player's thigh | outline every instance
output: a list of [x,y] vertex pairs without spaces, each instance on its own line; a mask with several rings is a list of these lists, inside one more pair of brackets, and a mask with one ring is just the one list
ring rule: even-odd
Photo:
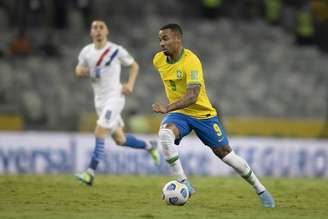
[[123,127],[124,125],[123,119],[122,119],[121,115],[125,102],[124,98],[116,98],[108,101],[102,108],[100,114],[99,112],[99,117],[97,121],[97,125],[109,129],[111,134],[114,131],[119,127]]
[[217,117],[216,116],[209,119],[202,120],[198,119],[193,119],[192,122],[192,126],[196,134],[203,143],[213,149],[217,148],[221,148],[227,145],[229,145],[228,139],[226,135],[223,127],[221,123],[219,122]]
[[191,129],[191,128],[188,123],[188,119],[185,115],[178,113],[168,113],[163,119],[161,123],[161,128],[174,125],[177,129],[178,130],[178,134],[176,135],[175,144],[179,145],[180,142],[182,138],[190,133]]

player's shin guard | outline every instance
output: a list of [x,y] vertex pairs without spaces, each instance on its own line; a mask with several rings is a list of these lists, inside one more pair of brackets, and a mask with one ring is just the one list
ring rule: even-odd
[[168,164],[170,165],[172,173],[176,176],[178,181],[182,181],[186,179],[186,176],[182,167],[179,157],[178,151],[174,143],[175,138],[174,134],[171,129],[161,128],[159,132],[159,139],[162,146],[163,155]]
[[95,147],[92,156],[91,161],[89,167],[90,169],[95,170],[96,170],[99,162],[101,160],[104,158],[104,151],[105,139],[100,138],[96,138]]
[[230,166],[241,176],[250,184],[254,187],[255,190],[258,194],[264,191],[266,189],[258,179],[251,169],[247,163],[244,159],[237,155],[232,151],[222,159],[224,162]]

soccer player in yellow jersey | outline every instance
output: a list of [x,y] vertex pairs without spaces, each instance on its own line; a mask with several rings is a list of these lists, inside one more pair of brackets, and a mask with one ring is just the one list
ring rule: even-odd
[[187,135],[193,130],[202,142],[206,145],[211,148],[215,155],[232,168],[250,184],[252,185],[259,197],[264,207],[271,208],[275,208],[275,203],[273,198],[256,176],[245,160],[236,154],[234,152],[229,145],[228,139],[224,131],[222,124],[218,121],[218,117],[216,111],[212,106],[207,96],[206,91],[203,74],[202,65],[198,57],[191,51],[183,47],[182,39],[183,35],[181,27],[176,24],[168,24],[160,28],[159,37],[161,51],[154,56],[153,63],[160,75],[163,82],[169,103],[165,104],[157,102],[152,105],[153,111],[159,113],[166,114],[162,122],[159,132],[159,138],[163,151],[163,155],[170,167],[172,172],[176,176],[178,181],[187,185],[190,195],[195,192],[191,184],[187,179],[180,161],[178,151],[175,145],[179,143],[183,137]]

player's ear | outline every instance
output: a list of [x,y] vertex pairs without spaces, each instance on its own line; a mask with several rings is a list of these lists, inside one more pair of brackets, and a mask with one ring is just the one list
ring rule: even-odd
[[182,39],[180,34],[176,32],[175,35],[176,41],[181,42],[182,42]]
[[176,35],[176,41],[181,44],[182,42],[182,40],[180,36],[178,35]]

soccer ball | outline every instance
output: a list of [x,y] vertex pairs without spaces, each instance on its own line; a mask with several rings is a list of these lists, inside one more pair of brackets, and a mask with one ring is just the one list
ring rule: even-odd
[[172,205],[176,205],[180,206],[185,204],[188,200],[189,196],[189,192],[187,186],[175,180],[169,182],[162,188],[163,199],[167,204]]

